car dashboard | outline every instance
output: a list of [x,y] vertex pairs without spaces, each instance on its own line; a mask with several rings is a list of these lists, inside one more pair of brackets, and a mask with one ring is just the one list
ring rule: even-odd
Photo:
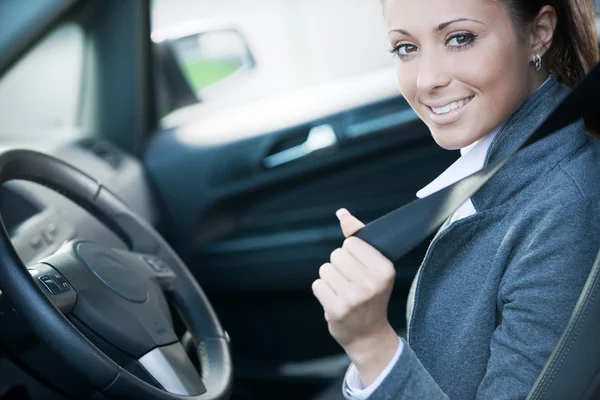
[[[23,181],[10,181],[0,189],[0,216],[18,254],[26,266],[52,253],[66,241],[74,239],[88,240],[116,247],[125,247],[124,242],[116,235],[82,208],[62,195],[39,184]],[[32,148],[60,159],[76,167],[100,182],[119,197],[135,212],[154,226],[158,223],[158,215],[142,165],[136,158],[127,154],[108,142],[93,138],[66,141],[43,149]],[[17,146],[13,148],[26,148],[31,146]]]

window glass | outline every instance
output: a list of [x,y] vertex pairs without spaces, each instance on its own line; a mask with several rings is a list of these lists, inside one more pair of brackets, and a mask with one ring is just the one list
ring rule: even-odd
[[234,32],[224,30],[189,36],[182,38],[173,46],[176,57],[182,67],[185,76],[194,91],[200,93],[204,89],[230,76],[244,66],[244,60],[245,46],[242,38]]
[[30,135],[34,136],[52,130],[71,130],[78,126],[78,108],[83,62],[83,32],[77,24],[69,23],[56,28],[14,65],[0,80],[0,108],[2,116],[0,118],[0,139],[15,138]]
[[[211,37],[210,44],[202,45],[197,37],[179,41],[174,51],[177,61],[191,86],[204,102],[213,98],[234,97],[238,99],[252,99],[283,91],[325,83],[375,69],[394,66],[394,61],[388,50],[387,32],[379,0],[205,0],[199,1],[177,0],[153,0],[152,5],[152,29],[155,42],[171,35],[179,37],[199,32],[213,32],[226,29],[239,32],[249,51],[245,60],[251,64],[243,74],[239,73],[240,60],[244,58],[244,47],[239,45],[235,35],[216,37]],[[209,60],[204,56],[213,48],[226,49],[230,52],[227,62],[222,62],[214,58]]]

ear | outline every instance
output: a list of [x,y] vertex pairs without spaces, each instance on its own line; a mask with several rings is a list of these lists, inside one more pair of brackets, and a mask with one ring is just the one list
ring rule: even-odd
[[551,5],[547,5],[542,7],[533,21],[530,26],[531,28],[529,38],[529,44],[532,52],[531,57],[535,54],[544,55],[551,46],[557,22],[557,17],[555,9]]

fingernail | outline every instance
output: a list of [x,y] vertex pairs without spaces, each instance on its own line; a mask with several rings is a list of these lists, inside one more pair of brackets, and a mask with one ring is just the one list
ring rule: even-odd
[[339,220],[345,215],[350,215],[349,211],[347,209],[343,208],[340,209],[336,211],[336,215]]

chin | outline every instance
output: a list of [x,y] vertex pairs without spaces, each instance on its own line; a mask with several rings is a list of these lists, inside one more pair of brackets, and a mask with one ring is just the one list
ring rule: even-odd
[[447,150],[458,150],[462,148],[467,147],[479,139],[475,137],[464,137],[464,130],[461,129],[461,132],[443,131],[436,129],[429,129],[437,145]]

